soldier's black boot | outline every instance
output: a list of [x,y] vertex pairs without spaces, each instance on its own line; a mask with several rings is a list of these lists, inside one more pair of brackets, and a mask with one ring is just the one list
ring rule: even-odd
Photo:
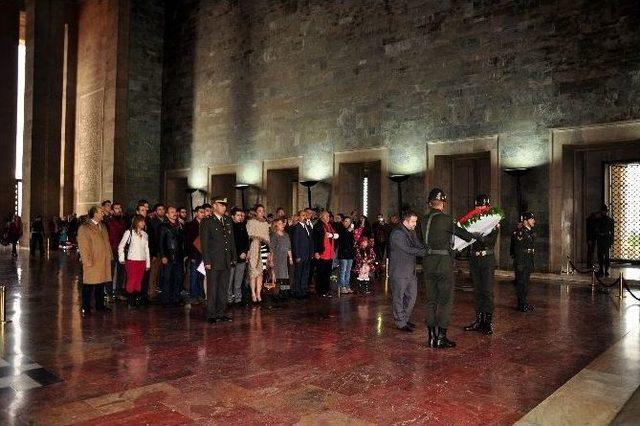
[[493,334],[492,315],[491,313],[485,313],[484,316],[481,330],[484,334],[489,335]]
[[481,312],[476,312],[476,316],[475,320],[471,325],[464,327],[465,332],[466,331],[481,331],[482,326],[485,314]]
[[437,336],[435,327],[428,327],[428,336],[427,345],[432,348],[436,348],[436,338]]
[[438,330],[438,334],[436,339],[435,346],[437,348],[452,348],[456,346],[455,342],[450,340],[446,338],[447,329],[439,327]]

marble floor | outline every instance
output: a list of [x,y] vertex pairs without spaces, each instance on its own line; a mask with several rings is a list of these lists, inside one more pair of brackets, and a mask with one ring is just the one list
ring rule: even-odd
[[[560,424],[561,419],[576,424],[607,422],[614,417],[587,422],[568,408],[558,411],[553,404],[573,398],[572,391],[614,414],[633,396],[635,379],[640,379],[638,330],[640,307],[630,296],[622,300],[584,288],[545,282],[533,283],[530,298],[537,310],[526,315],[513,310],[514,292],[508,280],[496,283],[495,335],[487,336],[461,331],[473,317],[472,296],[464,282],[460,282],[449,335],[459,343],[455,350],[438,351],[425,347],[424,302],[422,287],[413,318],[419,329],[410,335],[394,329],[389,303],[390,295],[383,282],[377,283],[374,295],[290,302],[281,306],[232,309],[235,322],[208,326],[201,308],[164,308],[157,306],[132,310],[118,304],[112,313],[81,319],[78,308],[77,267],[74,256],[52,254],[48,259],[29,259],[24,251],[16,261],[5,252],[0,253],[0,284],[7,284],[7,316],[12,322],[0,327],[0,424],[106,424],[476,424]],[[634,421],[634,411],[626,411]]]

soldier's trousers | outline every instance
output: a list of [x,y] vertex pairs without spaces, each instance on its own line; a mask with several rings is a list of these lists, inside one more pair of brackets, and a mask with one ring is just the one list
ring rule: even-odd
[[608,273],[610,266],[610,257],[609,253],[610,249],[610,245],[606,242],[597,241],[597,254],[599,267],[599,271],[604,273]]
[[210,319],[221,318],[225,313],[228,301],[228,290],[230,269],[218,270],[207,270],[207,318]]
[[450,269],[442,272],[425,272],[426,293],[427,301],[427,307],[426,320],[427,326],[432,327],[439,326],[437,327],[448,328],[453,303],[454,285],[454,277],[453,270]]
[[474,289],[474,302],[476,311],[484,313],[493,313],[494,309],[494,299],[493,292],[494,282],[495,260],[494,254],[480,257],[475,256],[471,256],[469,261],[470,271]]
[[516,293],[518,301],[518,305],[521,306],[529,302],[527,298],[530,277],[532,270],[532,268],[516,265],[515,270],[515,279]]
[[393,314],[395,323],[397,327],[403,327],[407,325],[413,310],[417,296],[417,279],[415,275],[408,277],[397,277],[391,276],[390,279],[392,285],[393,307]]

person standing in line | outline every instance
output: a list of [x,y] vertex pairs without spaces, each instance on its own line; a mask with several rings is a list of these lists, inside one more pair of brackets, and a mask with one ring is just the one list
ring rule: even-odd
[[159,203],[153,207],[153,216],[148,218],[147,229],[151,258],[151,267],[149,273],[149,283],[148,296],[151,301],[156,301],[158,294],[158,285],[160,278],[160,272],[162,267],[161,258],[159,255],[160,233],[160,229],[166,218],[165,204]]
[[[495,261],[494,249],[498,238],[500,225],[498,224],[491,232],[484,237],[484,241],[475,241],[469,249],[469,265],[474,291],[474,302],[476,314],[476,319],[472,324],[464,328],[465,331],[478,331],[488,335],[493,334],[493,325],[492,321],[494,309],[494,302],[493,289],[494,285]],[[481,194],[476,197],[475,207],[485,207],[487,210],[491,208],[489,195]]]
[[371,294],[370,282],[375,269],[375,263],[376,257],[374,249],[369,238],[363,237],[356,243],[355,258],[354,262],[355,264],[355,268],[358,291],[366,295]]
[[338,235],[339,233],[337,257],[339,265],[339,291],[343,294],[352,294],[353,292],[350,285],[352,268],[355,255],[355,242],[353,234],[352,218],[340,215],[338,216],[343,217],[342,222],[338,228]]
[[447,198],[445,192],[438,188],[433,188],[428,196],[429,211],[422,221],[424,236],[423,240],[428,249],[427,253],[423,260],[424,279],[426,284],[427,312],[426,320],[428,328],[428,346],[434,348],[449,348],[457,346],[455,342],[447,338],[447,334],[453,302],[454,292],[454,274],[452,249],[453,235],[457,236],[468,242],[475,238],[482,240],[481,236],[475,236],[456,224],[453,218],[443,212]]
[[251,293],[253,303],[262,302],[261,295],[264,266],[262,256],[268,246],[270,241],[269,232],[270,228],[269,224],[265,218],[265,209],[263,205],[259,204],[254,207],[255,213],[255,217],[250,219],[247,223],[247,232],[250,239],[250,246],[247,257],[248,263]]
[[389,241],[389,236],[391,231],[388,223],[386,223],[383,213],[379,213],[377,217],[377,221],[372,224],[372,233],[374,240],[374,250],[376,254],[376,258],[378,262],[382,264],[384,260]]
[[213,198],[212,216],[203,220],[200,226],[200,238],[205,269],[207,273],[207,320],[210,323],[230,322],[234,319],[226,315],[227,301],[228,297],[227,293],[231,268],[237,256],[231,220],[225,216],[227,205],[227,199],[221,196],[217,196]]
[[315,225],[313,230],[314,250],[316,286],[316,294],[322,297],[331,298],[330,287],[330,276],[332,268],[333,259],[335,255],[335,241],[340,237],[335,231],[330,221],[330,213],[325,210],[320,213],[320,221]]
[[112,205],[112,213],[110,217],[105,217],[104,221],[109,235],[109,239],[113,254],[112,269],[113,280],[111,288],[108,292],[113,297],[121,296],[124,292],[125,271],[123,266],[118,260],[118,248],[127,227],[123,212],[122,204],[118,202],[114,202]]
[[140,302],[140,293],[142,289],[142,281],[145,273],[150,267],[150,256],[148,242],[148,235],[144,230],[146,225],[144,216],[136,215],[133,219],[131,228],[124,233],[117,250],[119,263],[124,266],[127,276],[125,289],[129,306],[137,306]]
[[511,240],[512,245],[511,250],[514,259],[515,281],[515,285],[518,304],[518,310],[522,312],[529,312],[534,310],[534,307],[528,303],[528,291],[530,276],[534,269],[535,241],[535,235],[533,229],[535,225],[535,220],[534,215],[530,212],[526,212],[522,214],[521,226],[513,232]]
[[205,210],[200,206],[194,207],[193,219],[185,225],[185,240],[186,252],[188,257],[189,293],[191,304],[198,304],[205,301],[204,282],[204,276],[197,270],[202,261],[202,255],[200,251],[194,244],[199,237],[201,224],[205,217]]
[[292,253],[294,260],[294,272],[295,276],[294,281],[294,297],[301,299],[308,297],[308,285],[310,273],[310,265],[313,258],[314,250],[314,246],[312,233],[312,229],[308,224],[308,214],[306,210],[299,210],[298,215],[300,220],[295,226],[292,231]]
[[231,270],[229,280],[229,288],[228,297],[229,303],[234,303],[238,304],[242,302],[243,292],[243,286],[245,286],[245,275],[247,262],[246,262],[250,244],[245,221],[245,213],[241,209],[236,207],[231,210],[233,236],[236,249],[236,255],[235,264],[231,266]]
[[390,235],[389,248],[389,277],[391,284],[393,300],[392,304],[394,319],[397,329],[407,332],[413,332],[416,326],[410,320],[417,296],[416,258],[426,256],[427,250],[423,243],[419,241],[418,236],[415,230],[417,223],[417,214],[407,210],[403,215],[403,220],[401,224],[393,229]]
[[164,306],[175,306],[179,305],[182,286],[184,276],[183,265],[183,261],[185,253],[184,249],[185,245],[184,231],[178,219],[178,214],[175,207],[169,206],[166,211],[166,221],[161,224],[159,232],[158,255],[162,265],[161,281],[162,285],[161,299]]
[[293,264],[293,260],[291,248],[291,242],[289,236],[285,231],[286,218],[279,217],[273,220],[272,227],[273,232],[270,237],[270,245],[269,264],[273,271],[277,288],[276,293],[284,297],[288,296],[290,289],[289,278],[289,266]]
[[95,298],[95,310],[100,311],[111,311],[105,306],[104,297],[104,287],[111,282],[111,267],[112,253],[107,230],[103,223],[104,211],[98,206],[90,207],[87,220],[78,229],[78,246],[81,257],[83,273],[82,288],[82,315],[87,316],[91,314],[91,304],[92,292]]

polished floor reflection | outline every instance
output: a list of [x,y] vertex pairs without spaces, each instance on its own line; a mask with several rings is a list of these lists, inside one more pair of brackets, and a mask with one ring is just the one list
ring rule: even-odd
[[[323,300],[294,301],[273,309],[234,308],[234,323],[207,325],[201,309],[151,307],[131,310],[119,304],[112,313],[83,319],[79,316],[75,258],[64,255],[32,260],[23,254],[15,261],[4,251],[0,255],[0,283],[8,284],[8,317],[13,321],[2,328],[0,356],[4,368],[34,381],[0,378],[0,424],[245,424],[407,424],[511,424],[527,414],[638,326],[639,308],[630,297],[623,300],[621,308],[616,297],[555,284],[535,283],[530,294],[536,311],[526,315],[513,310],[514,294],[509,282],[499,282],[496,289],[495,336],[485,336],[461,330],[473,318],[472,297],[469,291],[457,290],[450,336],[459,343],[455,350],[437,351],[425,347],[423,294],[412,317],[419,327],[412,335],[395,330],[384,283],[378,283],[374,296],[353,296]],[[23,367],[14,367],[16,358]]]

